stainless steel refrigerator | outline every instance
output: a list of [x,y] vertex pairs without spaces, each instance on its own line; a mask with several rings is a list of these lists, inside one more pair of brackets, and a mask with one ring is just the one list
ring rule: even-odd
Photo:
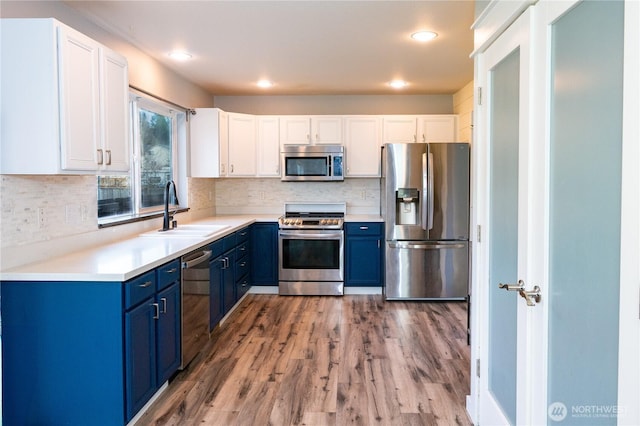
[[384,294],[387,300],[466,299],[469,287],[469,183],[470,151],[468,143],[410,143],[406,144],[386,144],[382,150],[381,208],[385,222],[386,244],[386,264]]

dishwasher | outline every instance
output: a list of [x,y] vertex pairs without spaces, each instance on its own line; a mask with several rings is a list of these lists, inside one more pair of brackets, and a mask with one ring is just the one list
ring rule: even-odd
[[181,258],[182,272],[181,288],[182,300],[182,317],[181,321],[182,335],[182,354],[181,369],[185,368],[199,352],[209,339],[210,277],[209,261],[212,256],[212,251],[206,247],[190,253]]

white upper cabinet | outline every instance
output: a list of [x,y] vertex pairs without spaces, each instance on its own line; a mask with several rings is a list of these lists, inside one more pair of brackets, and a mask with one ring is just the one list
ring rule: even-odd
[[383,143],[411,143],[417,141],[417,116],[398,115],[396,116],[385,116],[383,120]]
[[112,172],[129,171],[128,76],[127,62],[125,58],[93,40],[53,19],[12,19],[2,21],[1,32],[2,137],[1,142],[2,155],[1,172],[7,174],[48,174]]
[[258,176],[271,177],[280,177],[280,153],[279,130],[279,116],[258,116],[258,139],[257,143],[258,155]]
[[379,177],[381,172],[380,165],[382,138],[382,118],[378,116],[346,116],[344,120],[346,155],[346,172],[345,177]]
[[190,177],[208,178],[223,177],[227,176],[228,166],[228,113],[216,108],[199,108],[195,110],[195,115],[190,116]]
[[457,115],[426,115],[424,116],[419,116],[417,120],[417,141],[422,143],[437,142],[455,142],[457,139]]
[[301,145],[322,144],[343,145],[342,130],[342,116],[295,116],[280,116],[280,145]]
[[240,177],[255,176],[257,171],[256,162],[256,121],[255,116],[246,114],[232,113],[228,113],[228,120],[229,148],[229,176],[236,177]]
[[454,142],[456,139],[457,123],[457,115],[393,115],[384,117],[384,134],[383,139],[384,143],[403,143]]

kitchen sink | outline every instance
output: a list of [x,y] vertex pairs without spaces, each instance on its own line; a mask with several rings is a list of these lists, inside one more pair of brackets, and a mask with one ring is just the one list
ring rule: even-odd
[[187,224],[185,225],[179,225],[175,228],[165,231],[156,230],[147,232],[139,235],[146,237],[176,237],[199,238],[205,238],[215,234],[230,226],[228,225],[218,225],[192,224],[194,225]]

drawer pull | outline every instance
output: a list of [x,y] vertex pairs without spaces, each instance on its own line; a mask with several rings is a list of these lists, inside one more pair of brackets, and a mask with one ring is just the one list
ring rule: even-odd
[[177,272],[178,269],[177,268],[174,268],[170,269],[166,271],[165,272],[169,274],[173,274],[173,273]]
[[140,288],[146,288],[152,285],[152,281],[147,281],[139,285]]
[[367,230],[370,228],[367,226],[360,226],[360,230]]

